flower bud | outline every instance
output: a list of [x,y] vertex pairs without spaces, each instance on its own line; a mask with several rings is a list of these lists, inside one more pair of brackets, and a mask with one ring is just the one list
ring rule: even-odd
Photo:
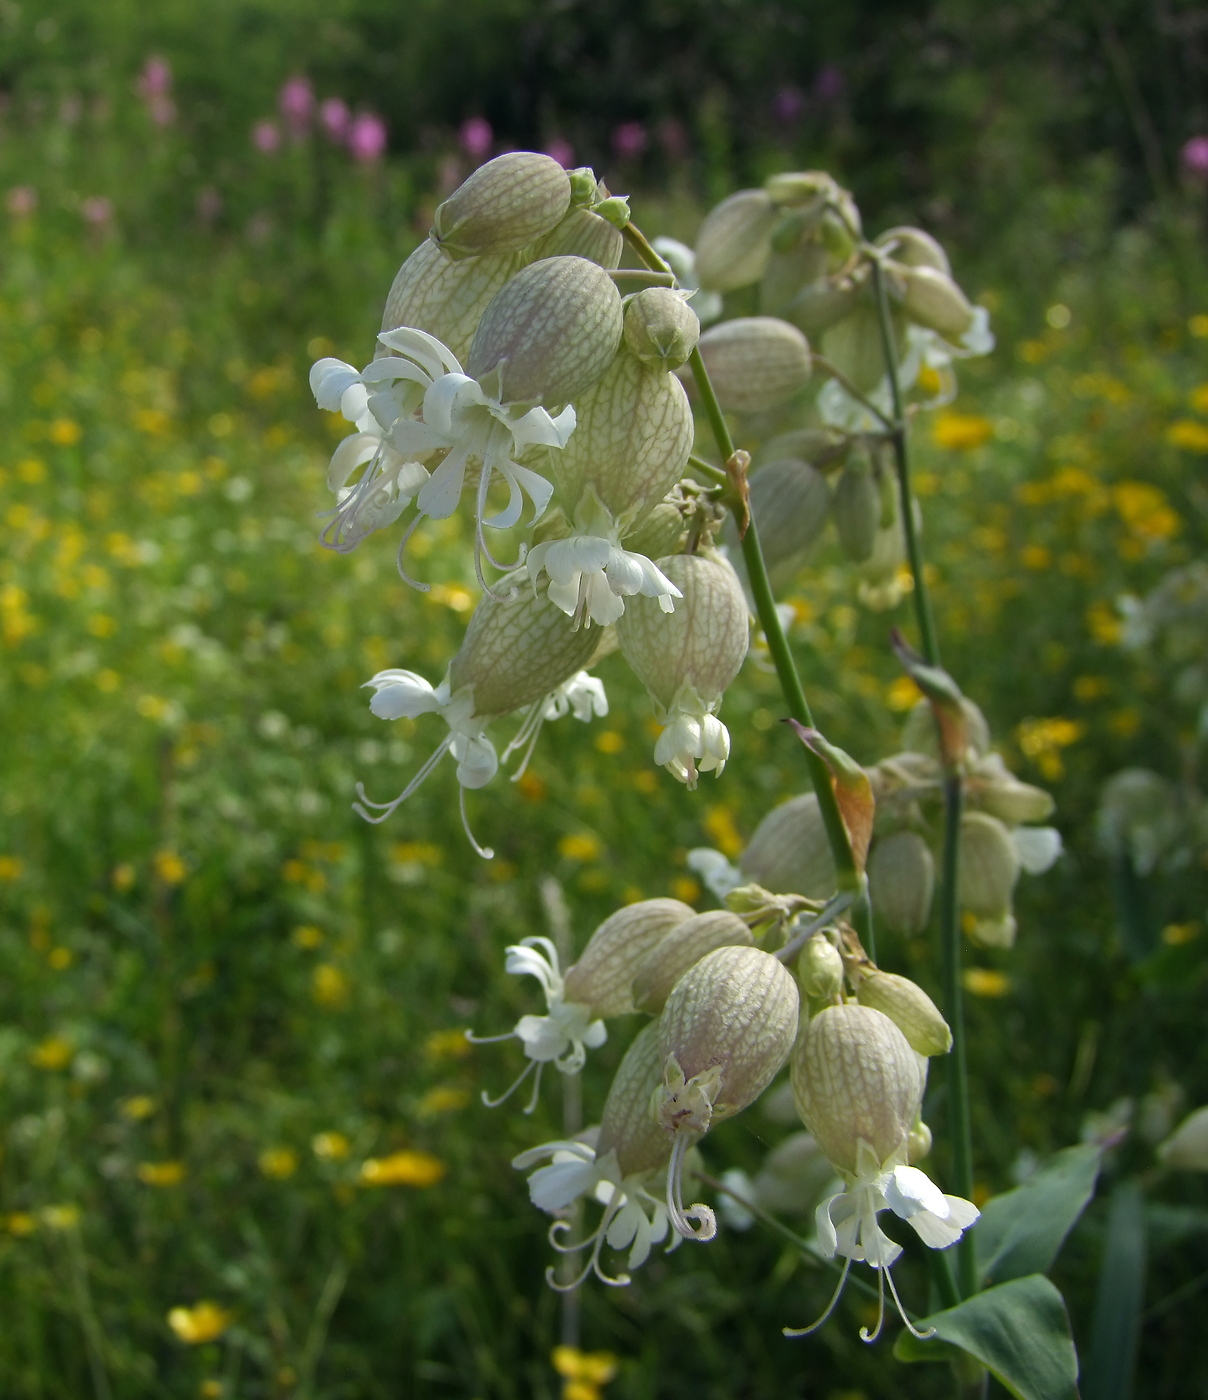
[[655,898],[623,907],[598,926],[577,960],[565,975],[564,999],[589,1005],[595,1016],[606,1018],[630,1013],[635,1010],[632,989],[635,974],[650,952],[674,929],[695,917],[695,911],[688,905],[671,898]]
[[861,975],[856,991],[860,1005],[872,1007],[888,1016],[905,1036],[912,1049],[924,1056],[947,1054],[952,1046],[952,1033],[943,1017],[929,996],[912,981],[896,974],[873,970]]
[[1179,1126],[1172,1135],[1158,1146],[1157,1154],[1163,1165],[1172,1168],[1208,1171],[1208,1105],[1194,1111]]
[[565,255],[582,257],[606,269],[614,269],[619,266],[624,245],[622,233],[615,223],[600,215],[594,208],[581,207],[571,209],[554,228],[534,246],[533,253],[536,259]]
[[962,815],[960,836],[959,897],[962,908],[979,920],[998,921],[1011,914],[1012,895],[1020,870],[1018,853],[1009,831],[1001,821],[985,813],[971,812]]
[[924,839],[916,831],[900,830],[877,840],[873,845],[867,867],[870,897],[878,920],[892,932],[912,936],[921,933],[929,923],[935,883],[934,859]]
[[579,257],[559,256],[533,263],[514,276],[487,306],[473,339],[467,362],[467,375],[480,381],[493,372],[498,371],[501,403],[563,404],[579,395],[598,381],[612,362],[622,335],[623,317],[620,295],[606,272],[596,264]]
[[554,228],[566,213],[571,201],[571,182],[564,169],[548,155],[522,151],[503,154],[481,166],[437,208],[430,238],[451,259],[519,251]]
[[838,464],[845,460],[849,450],[849,440],[845,434],[832,428],[804,428],[780,434],[763,443],[756,454],[750,474],[752,479],[762,471],[765,466],[785,458],[801,460],[822,471],[833,471]]
[[625,548],[653,559],[676,553],[685,535],[684,515],[675,504],[665,501],[655,506],[653,510],[641,520],[633,532],[624,536]]
[[[797,1030],[799,997],[795,981],[779,960],[757,948],[730,946],[717,949],[695,964],[677,982],[658,1021],[660,1053],[674,1058],[687,1082],[715,1071],[718,1085],[711,1102],[711,1124],[739,1113],[762,1093],[788,1057]],[[666,1128],[676,1130],[665,1103],[658,1113]]]
[[904,267],[929,267],[950,277],[950,265],[945,251],[933,236],[920,229],[907,226],[898,226],[888,230],[875,239],[875,246],[888,250],[893,260]]
[[[910,712],[902,729],[902,748],[912,753],[925,755],[938,760],[939,750],[935,719],[929,701],[919,700]],[[984,754],[989,750],[991,739],[989,725],[979,707],[965,696],[961,705],[965,713],[968,747],[974,757]]]
[[841,547],[846,555],[855,563],[865,562],[872,554],[881,518],[881,498],[878,484],[865,457],[857,455],[850,458],[838,482],[833,499],[832,510]]
[[[783,219],[773,239],[773,249],[762,277],[759,290],[759,308],[764,314],[779,316],[796,323],[796,318],[789,313],[796,299],[805,287],[814,285],[826,277],[829,265],[827,250],[811,232],[806,237],[792,236],[795,230],[785,228]],[[788,235],[784,246],[780,246],[781,229]]]
[[1021,782],[1008,771],[999,755],[990,753],[975,764],[967,782],[969,798],[982,810],[1010,825],[1043,820],[1053,812],[1055,804],[1050,794],[1035,786]]
[[682,383],[659,366],[641,363],[622,349],[600,379],[576,399],[576,430],[551,465],[560,495],[570,514],[581,514],[588,508],[583,495],[590,488],[623,536],[667,495],[686,468],[694,433],[692,413]]
[[778,894],[796,893],[811,899],[827,899],[836,891],[837,879],[826,831],[816,795],[810,792],[788,800],[772,810],[760,823],[739,860],[740,869],[747,878]]
[[903,307],[908,317],[919,325],[935,331],[951,342],[958,342],[974,323],[973,308],[957,284],[946,274],[928,266],[907,268],[904,276],[905,288]]
[[819,205],[819,213],[826,199],[836,197],[839,192],[839,187],[832,176],[822,171],[807,171],[803,172],[779,172],[771,176],[765,181],[764,188],[772,201],[778,206],[789,207]]
[[754,941],[748,925],[730,910],[717,910],[700,914],[678,924],[648,953],[636,971],[632,986],[633,1004],[639,1009],[656,1015],[662,1010],[671,992],[682,976],[705,956],[718,948],[730,946],[752,946]]
[[[877,310],[867,297],[862,297],[843,318],[832,324],[821,337],[821,353],[835,365],[860,392],[867,394],[878,386],[885,374],[884,350]],[[905,344],[905,338],[897,326],[897,344]],[[802,314],[800,308],[794,308],[794,320],[799,322]]]
[[777,318],[760,316],[740,318],[713,326],[700,337],[699,348],[722,409],[742,413],[763,412],[786,403],[804,388],[812,373],[808,342],[798,328]]
[[621,1178],[659,1168],[667,1163],[672,1147],[672,1139],[651,1113],[652,1098],[663,1082],[665,1055],[661,1052],[659,1022],[653,1021],[642,1028],[629,1047],[616,1072],[604,1107],[596,1150],[597,1160],[616,1150]]
[[510,253],[452,262],[428,239],[405,260],[395,278],[386,301],[381,328],[383,333],[403,326],[421,330],[441,341],[459,361],[464,362],[483,312],[506,282],[524,265],[526,259],[523,253]]
[[804,282],[781,312],[785,319],[797,326],[808,336],[817,340],[828,330],[854,313],[859,305],[864,288],[864,279],[848,276],[840,278],[821,278]]
[[910,1165],[914,1165],[923,1160],[928,1156],[931,1150],[933,1140],[932,1133],[928,1125],[918,1116],[911,1128],[907,1142],[907,1160]]
[[779,216],[776,206],[764,190],[750,189],[736,192],[717,205],[706,218],[697,237],[695,252],[695,268],[700,287],[717,292],[731,291],[758,281],[764,270],[771,251],[771,235]]
[[584,668],[596,647],[596,638],[586,630],[575,631],[569,618],[545,598],[525,589],[506,599],[485,595],[473,614],[460,648],[449,665],[449,681],[453,692],[472,685],[475,714],[482,717],[507,715],[536,702]]
[[856,1176],[859,1142],[868,1142],[880,1164],[906,1154],[907,1140],[921,1101],[922,1085],[915,1054],[900,1029],[884,1013],[864,1005],[850,1003],[827,1008],[811,1019],[796,1042],[791,1059],[791,1079],[798,1112],[833,1166],[852,1177]]
[[639,596],[632,599],[616,628],[623,655],[646,687],[660,717],[674,710],[678,694],[689,688],[707,705],[715,705],[742,665],[749,642],[748,612],[741,588],[731,567],[697,555],[678,555],[658,559],[657,565],[683,594],[672,614],[662,612],[655,601]]
[[833,1002],[842,990],[844,979],[844,967],[841,955],[831,941],[820,932],[811,936],[806,942],[798,959],[797,972],[802,991],[811,1002]]
[[761,547],[769,570],[787,560],[799,560],[823,532],[831,505],[830,491],[822,474],[807,462],[786,458],[768,463],[750,480],[750,510],[758,530]]
[[650,287],[639,292],[628,301],[625,309],[624,336],[626,347],[640,362],[672,371],[686,362],[700,337],[700,324],[696,314],[686,301],[684,294],[664,287]]

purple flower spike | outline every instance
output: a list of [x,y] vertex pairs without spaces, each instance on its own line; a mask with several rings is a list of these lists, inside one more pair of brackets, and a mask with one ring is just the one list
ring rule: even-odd
[[459,129],[458,138],[462,150],[471,158],[480,162],[488,156],[494,143],[494,133],[489,123],[482,116],[475,116],[466,120]]
[[379,160],[386,150],[387,134],[385,124],[379,116],[373,113],[361,113],[354,118],[348,131],[347,142],[351,154],[358,163],[371,164]]
[[620,125],[614,130],[612,139],[614,151],[621,160],[635,159],[643,153],[647,146],[648,138],[646,129],[640,122],[630,121]]

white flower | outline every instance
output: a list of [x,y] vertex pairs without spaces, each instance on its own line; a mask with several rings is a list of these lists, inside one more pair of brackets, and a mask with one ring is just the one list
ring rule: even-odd
[[494,853],[478,844],[467,823],[464,790],[482,788],[494,777],[500,763],[494,747],[483,731],[488,721],[474,715],[472,687],[464,687],[451,694],[447,678],[436,688],[424,678],[409,670],[391,669],[376,673],[365,686],[375,689],[369,705],[375,716],[387,720],[416,717],[426,713],[439,713],[450,729],[446,737],[396,799],[384,804],[368,799],[363,784],[358,783],[355,811],[366,820],[377,824],[387,819],[422,783],[448,751],[456,759],[462,821],[466,834],[477,853],[490,860]]
[[[327,476],[328,487],[337,495],[337,506],[320,537],[323,544],[339,552],[350,552],[369,534],[397,520],[429,477],[428,469],[421,463],[405,459],[375,432],[358,432],[341,441],[331,459]],[[362,466],[366,468],[357,481],[350,485],[351,476]]]
[[687,867],[696,874],[719,902],[723,902],[732,890],[747,882],[741,871],[731,863],[723,853],[712,848],[694,848],[688,852]]
[[942,1193],[924,1172],[892,1158],[881,1164],[871,1146],[862,1138],[858,1144],[855,1176],[849,1178],[843,1190],[826,1198],[817,1208],[816,1221],[819,1249],[828,1260],[842,1255],[846,1261],[839,1283],[825,1312],[813,1325],[802,1329],[784,1329],[786,1335],[808,1335],[823,1324],[837,1305],[852,1261],[864,1261],[877,1270],[881,1309],[873,1331],[861,1327],[861,1339],[871,1342],[880,1334],[884,1311],[884,1289],[886,1282],[905,1325],[917,1336],[922,1336],[905,1315],[889,1270],[903,1251],[880,1228],[877,1215],[887,1209],[906,1220],[929,1248],[947,1249],[979,1218],[979,1209],[966,1199]]
[[1021,868],[1029,874],[1042,874],[1053,866],[1062,853],[1063,847],[1060,832],[1053,827],[1035,827],[1019,826],[1009,831],[1016,850]]
[[655,743],[654,760],[691,789],[695,789],[699,772],[714,771],[719,777],[731,752],[728,731],[699,697],[693,687],[685,685],[677,694],[668,712],[668,723]]
[[[550,1229],[550,1242],[559,1253],[576,1253],[590,1246],[592,1252],[582,1272],[572,1282],[558,1282],[552,1268],[547,1270],[547,1282],[560,1291],[571,1291],[592,1272],[606,1283],[615,1286],[629,1284],[629,1274],[605,1275],[599,1263],[603,1244],[618,1251],[628,1249],[627,1267],[631,1270],[644,1264],[654,1244],[661,1243],[668,1236],[668,1219],[665,1205],[645,1190],[647,1172],[622,1179],[615,1150],[598,1159],[591,1143],[575,1139],[549,1142],[515,1157],[512,1166],[523,1171],[548,1158],[548,1165],[538,1167],[529,1177],[530,1200],[549,1214],[564,1212],[577,1200],[593,1198],[605,1207],[599,1226],[588,1237],[564,1244],[562,1237],[573,1227],[567,1220],[556,1220]],[[674,1236],[669,1249],[677,1247],[680,1237]]]
[[585,671],[578,671],[568,680],[526,710],[520,728],[505,750],[503,756],[504,763],[518,749],[525,747],[524,756],[511,778],[514,783],[523,776],[545,722],[561,719],[569,712],[578,720],[587,724],[594,716],[605,717],[609,711],[607,697],[602,682]]

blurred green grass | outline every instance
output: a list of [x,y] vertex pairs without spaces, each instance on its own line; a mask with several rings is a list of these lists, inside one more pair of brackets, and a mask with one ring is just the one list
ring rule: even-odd
[[[535,882],[550,873],[566,886],[578,939],[622,900],[671,892],[707,905],[683,861],[698,843],[735,849],[770,805],[803,785],[770,673],[751,661],[725,703],[735,756],[723,778],[690,795],[651,765],[647,704],[616,662],[601,668],[613,708],[606,722],[550,725],[524,783],[498,783],[472,799],[477,832],[500,856],[483,865],[464,847],[449,773],[438,773],[385,828],[366,827],[349,810],[355,780],[389,796],[437,742],[423,723],[386,728],[369,715],[360,684],[383,665],[411,665],[437,680],[467,618],[465,541],[451,528],[429,534],[421,564],[439,587],[421,597],[397,579],[391,542],[373,537],[350,560],[327,555],[314,540],[333,432],[308,395],[305,372],[317,354],[367,358],[386,286],[432,208],[424,167],[325,168],[302,148],[240,170],[217,228],[201,227],[180,197],[177,135],[141,129],[134,99],[117,98],[117,128],[31,114],[0,150],[0,185],[35,187],[40,207],[0,229],[0,614],[3,783],[0,787],[0,1265],[10,1324],[0,1332],[2,1390],[18,1396],[554,1396],[558,1303],[544,1286],[545,1230],[507,1159],[560,1129],[553,1088],[533,1120],[478,1104],[516,1072],[507,1048],[466,1051],[460,1029],[504,1030],[532,999],[500,976],[504,944],[544,928]],[[946,658],[1023,777],[1053,787],[1069,856],[1021,892],[1019,948],[977,957],[997,995],[970,998],[979,1182],[1000,1190],[1022,1146],[1041,1155],[1078,1138],[1085,1114],[1177,1081],[1191,1104],[1205,1099],[1203,869],[1155,890],[1157,950],[1141,964],[1123,954],[1091,823],[1100,783],[1130,761],[1177,773],[1182,754],[1160,679],[1119,649],[1117,600],[1204,551],[1208,290],[1193,268],[1191,222],[1113,232],[1093,189],[1039,210],[1032,238],[1087,250],[1049,285],[1021,287],[991,246],[958,273],[993,308],[1003,341],[988,363],[969,366],[956,410],[920,424],[915,436]],[[901,1372],[837,1328],[806,1350],[781,1342],[777,1329],[816,1310],[827,1284],[769,1238],[733,1237],[653,1262],[629,1290],[587,1292],[584,1339],[623,1358],[613,1396],[945,1393],[943,1372]],[[850,570],[827,553],[796,587],[794,641],[822,727],[863,761],[889,753],[905,701],[884,638],[909,615],[862,612]],[[1176,1309],[1145,1334],[1148,1394],[1178,1396],[1208,1372]],[[1088,1332],[1100,1220],[1093,1213],[1060,1266],[1080,1336]],[[710,1139],[710,1166],[750,1165],[786,1130],[754,1111]],[[167,1325],[168,1310],[208,1299],[232,1316],[221,1338],[187,1345]],[[692,235],[697,205],[665,196],[633,201],[647,229]],[[1161,1295],[1203,1270],[1203,1240],[1159,1253]],[[922,942],[887,947],[881,960],[934,985],[934,958]],[[405,1150],[408,1185],[363,1185],[361,1163]],[[627,1037],[618,1030],[585,1079],[589,1113]],[[112,197],[113,217],[89,227],[79,199]],[[1205,1204],[1201,1187],[1162,1186],[1171,1202]],[[1118,1169],[1148,1165],[1144,1144],[1127,1144]],[[942,1142],[942,1088],[929,1109]],[[421,1186],[432,1157],[445,1174]]]

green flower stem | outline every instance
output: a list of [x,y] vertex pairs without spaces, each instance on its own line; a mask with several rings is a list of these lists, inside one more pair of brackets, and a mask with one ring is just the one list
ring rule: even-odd
[[[958,896],[960,829],[964,794],[960,772],[948,774],[944,781],[945,817],[940,919],[944,1013],[953,1034],[953,1045],[947,1060],[948,1112],[955,1194],[971,1200],[973,1189],[972,1144],[961,969],[961,947]],[[962,1295],[968,1298],[978,1291],[975,1243],[971,1232],[965,1231],[958,1244],[958,1275]]]
[[890,436],[894,452],[899,491],[900,507],[910,569],[914,583],[913,596],[923,655],[929,665],[937,666],[941,664],[934,618],[927,584],[920,540],[916,526],[907,441],[907,425],[898,371],[897,353],[883,269],[879,257],[871,258],[883,354],[891,390],[893,413]]
[[724,472],[706,461],[695,454],[689,454],[689,466],[696,472],[714,484],[725,487],[729,487],[729,481]]
[[[742,551],[758,619],[763,630],[790,716],[812,729],[814,722],[776,607],[754,521],[750,520],[742,539]],[[838,806],[825,760],[807,748],[806,758],[833,856],[841,889],[862,891],[863,882],[857,869],[848,834]],[[729,463],[737,451],[698,347],[688,361],[722,460]],[[665,271],[670,269],[632,222],[623,233],[639,258],[651,269]],[[867,899],[858,901],[852,916],[858,933],[871,955],[872,928]],[[741,511],[743,505],[731,496],[727,502],[732,510]]]
[[[944,836],[940,914],[940,934],[945,1016],[953,1033],[953,1046],[947,1061],[949,1126],[955,1193],[971,1199],[973,1182],[971,1121],[961,978],[961,934],[958,899],[960,836],[963,791],[960,772],[947,772],[944,781]],[[891,433],[908,558],[914,585],[914,601],[923,657],[930,666],[940,666],[940,653],[911,490],[906,420],[884,270],[877,255],[870,254],[884,361],[891,391],[894,421]],[[971,1296],[978,1291],[975,1245],[971,1233],[965,1232],[957,1246],[959,1288],[963,1296]]]

